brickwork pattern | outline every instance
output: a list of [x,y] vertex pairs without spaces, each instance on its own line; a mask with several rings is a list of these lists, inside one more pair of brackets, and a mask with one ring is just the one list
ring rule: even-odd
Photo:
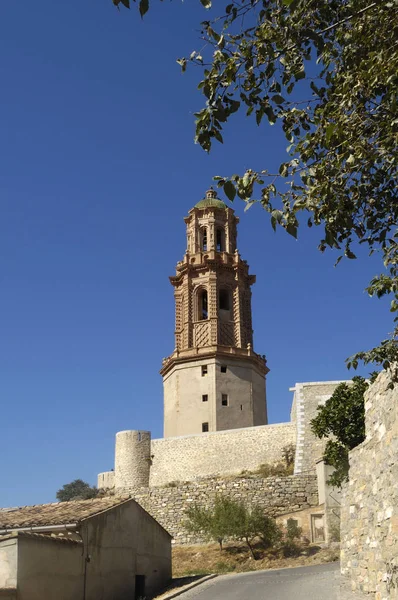
[[383,372],[365,394],[366,441],[350,452],[350,480],[345,490],[341,515],[341,536],[342,544],[341,561],[342,573],[350,578],[353,590],[372,594],[377,600],[398,599],[398,386],[391,390],[386,390],[390,379],[387,373]]
[[178,544],[186,544],[199,543],[204,540],[200,536],[189,534],[184,527],[186,509],[194,504],[207,507],[212,506],[217,495],[224,495],[240,501],[244,501],[246,506],[250,507],[258,505],[263,507],[265,514],[274,517],[282,514],[318,506],[317,484],[315,476],[308,475],[302,476],[259,478],[254,479],[240,478],[230,480],[216,479],[204,479],[196,482],[179,484],[175,487],[169,487],[145,489],[125,489],[124,492],[132,494],[138,503],[171,533]]

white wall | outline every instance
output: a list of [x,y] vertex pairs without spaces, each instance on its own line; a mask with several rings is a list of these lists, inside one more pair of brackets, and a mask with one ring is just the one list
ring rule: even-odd
[[8,588],[16,587],[17,575],[17,540],[15,539],[8,539],[0,540],[0,588]]

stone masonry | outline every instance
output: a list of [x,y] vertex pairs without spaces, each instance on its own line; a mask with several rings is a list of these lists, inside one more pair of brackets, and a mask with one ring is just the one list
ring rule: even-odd
[[186,509],[196,503],[203,507],[208,507],[212,505],[217,495],[224,495],[239,501],[244,501],[245,505],[249,507],[257,505],[263,507],[265,514],[274,517],[283,514],[317,506],[318,500],[316,475],[303,475],[299,476],[259,478],[211,479],[205,479],[194,482],[177,484],[173,487],[163,487],[132,490],[123,490],[133,495],[137,502],[173,535],[175,542],[181,544],[198,543],[204,540],[199,537],[188,533],[184,528],[185,514]]
[[310,422],[317,414],[317,408],[323,405],[342,381],[325,381],[323,382],[316,382],[296,383],[295,387],[290,389],[294,394],[291,412],[291,421],[296,423],[297,431],[297,441],[294,474],[310,472],[314,469],[317,461],[322,457],[326,441],[318,439],[312,432]]
[[353,590],[370,593],[378,600],[398,599],[398,386],[391,390],[386,389],[391,379],[386,372],[382,372],[365,394],[365,408],[366,438],[363,443],[350,452],[350,480],[345,490],[341,515],[341,538],[342,542],[341,563],[342,573],[350,578]]
[[290,422],[281,424],[269,425],[171,438],[150,440],[150,432],[127,431],[119,432],[116,436],[115,471],[102,473],[98,477],[98,487],[120,489],[147,486],[151,487],[160,486],[173,482],[185,482],[207,477],[227,476],[240,473],[245,470],[255,470],[263,463],[272,464],[283,461],[283,448],[295,443],[296,437],[295,425]]

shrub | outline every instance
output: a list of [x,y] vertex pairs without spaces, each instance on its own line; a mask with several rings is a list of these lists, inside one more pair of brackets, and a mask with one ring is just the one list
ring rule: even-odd
[[76,479],[70,483],[64,484],[62,488],[57,491],[56,496],[57,500],[61,502],[69,501],[74,500],[83,500],[95,498],[99,492],[95,486],[91,486],[86,482],[80,479]]
[[284,557],[289,557],[296,556],[300,553],[301,549],[295,541],[300,539],[302,532],[302,528],[298,526],[296,519],[288,519],[285,534],[285,538],[282,545],[282,550]]
[[242,503],[226,497],[218,496],[213,508],[209,509],[194,505],[185,512],[188,518],[185,524],[186,529],[193,533],[198,533],[209,539],[217,541],[222,549],[225,538],[241,539],[245,541],[254,559],[256,558],[253,548],[254,538],[260,538],[265,548],[269,547],[280,541],[281,533],[274,520],[269,517],[265,516],[261,507],[255,507],[250,510]]

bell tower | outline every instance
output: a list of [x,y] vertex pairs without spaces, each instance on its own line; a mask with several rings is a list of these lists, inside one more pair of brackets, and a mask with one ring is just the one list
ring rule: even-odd
[[250,274],[247,262],[242,260],[237,249],[237,226],[239,219],[225,203],[218,199],[215,191],[210,189],[203,200],[198,202],[185,219],[187,234],[187,248],[183,260],[177,263],[176,275],[170,278],[174,291],[176,312],[175,349],[172,355],[163,360],[161,372],[164,385],[164,437],[179,436],[267,424],[266,393],[265,379],[268,371],[265,358],[253,352],[253,337],[251,311],[251,286],[255,281],[255,276]]

